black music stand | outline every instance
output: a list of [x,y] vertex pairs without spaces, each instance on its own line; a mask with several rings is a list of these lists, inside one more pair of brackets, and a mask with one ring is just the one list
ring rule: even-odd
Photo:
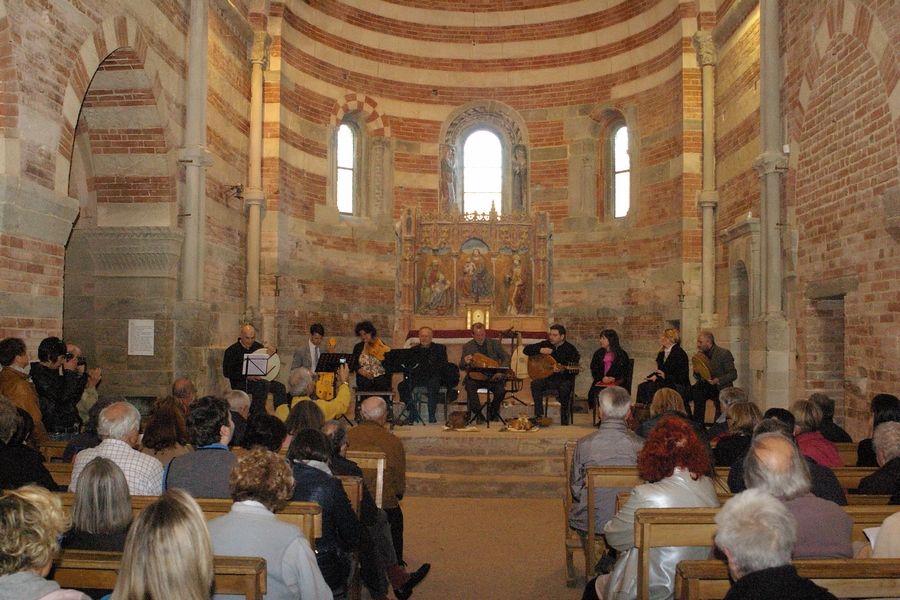
[[[410,403],[416,401],[413,387],[411,381],[411,374],[420,366],[417,354],[413,349],[393,349],[386,353],[383,363],[382,363],[387,373],[403,373],[403,382],[409,390],[410,398]],[[397,419],[409,417],[409,403],[404,403],[404,407]],[[417,406],[416,414],[418,420],[424,427],[426,424],[421,413]]]
[[[506,380],[511,383],[511,389],[507,389],[507,397],[517,402],[523,406],[527,406],[528,405],[514,394],[523,388],[524,380],[518,378],[517,374],[513,365],[511,363],[510,368],[510,372],[513,378]],[[515,333],[513,333],[510,339],[510,351],[509,353],[511,358],[515,355],[515,350],[519,348],[520,341]],[[503,332],[500,333],[502,343]]]
[[[468,425],[480,415],[487,423],[487,428],[490,428],[490,421],[489,414],[484,411],[488,408],[492,399],[492,393],[490,387],[486,387],[486,399],[483,404],[479,403],[479,409],[473,414],[471,414],[466,424]],[[468,368],[468,373],[480,373],[486,375],[487,379],[484,381],[490,381],[496,374],[508,372],[510,367],[479,367],[470,365]],[[498,418],[499,416],[499,408],[498,410]]]
[[[342,364],[347,364],[351,372],[355,371],[358,367],[356,355],[352,354],[338,353],[325,353],[320,355],[316,365],[316,373],[336,373]],[[346,417],[346,413],[339,416],[352,426],[354,424]],[[336,389],[332,391],[336,396]]]

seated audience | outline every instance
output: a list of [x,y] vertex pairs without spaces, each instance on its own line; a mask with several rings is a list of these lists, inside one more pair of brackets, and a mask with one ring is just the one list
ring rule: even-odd
[[796,444],[778,433],[764,433],[754,438],[744,464],[744,476],[747,487],[759,489],[773,495],[784,503],[796,519],[798,536],[793,555],[795,559],[814,558],[853,558],[852,535],[853,525],[851,517],[835,503],[816,497],[810,493],[811,485],[809,469]]
[[173,458],[187,453],[192,450],[184,416],[180,401],[173,396],[169,396],[155,401],[151,409],[150,415],[144,426],[144,433],[142,439],[142,452],[158,459],[165,466]]
[[[811,475],[811,493],[817,497],[834,502],[842,507],[848,504],[845,492],[835,474],[830,468],[821,466],[812,459],[804,456]],[[766,414],[779,414],[784,420],[774,417],[763,418],[754,429],[754,437],[766,433],[774,432],[782,435],[793,442],[793,416],[786,409],[769,409]],[[731,493],[738,493],[746,489],[744,474],[744,462],[749,449],[740,455],[731,466],[728,476],[728,483]]]
[[278,453],[282,447],[283,442],[287,435],[287,430],[283,421],[273,415],[265,414],[258,414],[249,418],[246,432],[241,446],[246,449],[251,449],[255,447],[260,446],[272,451]]
[[[318,399],[313,400],[312,396],[315,391],[315,382],[313,374],[307,369],[302,367],[292,370],[289,380],[289,390],[292,397],[290,404],[290,409],[302,402],[314,402],[322,411],[324,421],[334,419],[346,413],[350,405],[351,393],[348,381],[349,375],[349,366],[342,364],[336,374],[337,392],[333,398],[328,400]],[[275,414],[281,418],[286,420],[290,411],[286,403],[276,409]]]
[[880,467],[875,473],[861,479],[857,490],[859,494],[881,494],[892,495],[900,491],[900,423],[894,422],[887,422],[881,424],[876,428],[872,439],[877,461]]
[[230,390],[224,393],[224,398],[229,404],[232,420],[234,424],[234,432],[231,440],[229,443],[229,447],[240,447],[247,429],[247,421],[249,415],[251,400],[248,394],[241,390]]
[[738,403],[730,406],[726,420],[728,427],[728,433],[719,437],[713,449],[716,466],[728,467],[749,448],[754,428],[763,415],[755,403],[747,401]]
[[40,453],[22,442],[27,436],[23,431],[26,426],[26,417],[28,413],[16,407],[4,397],[0,395],[0,490],[15,489],[27,484],[36,484],[54,492],[59,489],[43,462],[43,458]]
[[118,396],[103,396],[94,403],[89,410],[81,432],[68,440],[63,454],[62,461],[68,463],[73,462],[75,455],[82,450],[97,447],[102,441],[98,432],[99,416],[101,411],[107,407],[117,402],[123,402],[125,398]]
[[716,420],[706,431],[704,435],[705,439],[711,442],[719,437],[728,433],[729,427],[727,421],[728,411],[731,406],[738,403],[748,401],[747,393],[744,389],[737,387],[723,388],[719,393],[718,400],[721,412],[720,416]]
[[0,393],[8,398],[15,406],[24,410],[31,416],[34,426],[34,438],[31,442],[33,449],[39,449],[40,444],[50,441],[43,421],[38,394],[26,368],[30,364],[27,349],[24,341],[19,338],[4,338],[0,344]]
[[11,600],[89,600],[88,596],[76,590],[61,590],[58,583],[44,578],[50,573],[53,560],[59,549],[59,538],[69,527],[69,519],[63,510],[60,497],[40,486],[28,485],[4,494],[0,499],[0,597]]
[[[368,487],[363,480],[363,492],[360,507],[360,520],[362,524],[360,540],[360,554],[361,576],[374,600],[386,598],[388,581],[390,583],[398,600],[404,600],[411,596],[413,588],[425,578],[431,567],[430,563],[425,563],[415,572],[410,574],[398,563],[388,520],[385,511],[377,507]],[[345,424],[335,419],[325,423],[322,429],[332,447],[331,466],[333,474],[340,476],[354,476],[363,478],[363,473],[356,463],[346,458],[346,451],[349,445]],[[371,553],[371,559],[364,556],[364,551]]]
[[812,393],[808,400],[818,405],[823,415],[820,430],[824,438],[833,443],[851,443],[853,438],[842,428],[834,422],[835,401],[825,393]]
[[[647,484],[636,486],[622,508],[605,527],[606,543],[622,553],[610,575],[603,591],[603,576],[594,583],[594,590],[603,598],[635,598],[637,593],[637,567],[634,526],[635,513],[639,508],[656,507],[718,507],[719,503],[713,480],[714,468],[710,454],[694,428],[684,419],[667,415],[650,432],[643,448],[638,455],[638,471]],[[673,598],[676,566],[681,560],[704,559],[709,556],[711,547],[670,547],[650,550],[650,598]]]
[[186,378],[180,378],[175,380],[172,386],[171,395],[178,399],[182,407],[185,417],[190,413],[190,406],[197,397],[197,392],[196,387],[190,379]]
[[[263,448],[257,448],[239,459],[230,476],[230,487],[233,503],[230,513],[209,521],[208,528],[213,551],[216,556],[258,556],[267,560],[267,585],[266,600],[327,600],[332,598],[332,593],[317,564],[315,554],[300,528],[279,520],[273,513],[285,504],[294,492],[294,482],[290,466],[278,455]],[[228,597],[216,595],[216,599]]]
[[299,402],[293,406],[285,422],[285,424],[288,434],[285,438],[282,445],[283,448],[288,448],[296,432],[302,429],[313,429],[320,430],[325,421],[323,413],[316,403],[312,402]]
[[716,546],[726,555],[730,573],[734,582],[724,600],[754,600],[764,598],[782,598],[794,600],[837,600],[834,596],[808,579],[800,577],[791,562],[793,549],[797,539],[797,526],[794,518],[784,505],[771,495],[752,488],[729,499],[715,517],[717,528],[715,539]]
[[177,488],[183,489],[196,498],[230,498],[229,481],[231,470],[237,461],[236,455],[229,450],[228,445],[233,432],[233,424],[228,403],[224,399],[213,396],[206,396],[193,402],[186,421],[194,451],[172,458],[166,467],[164,479],[164,489]]
[[134,406],[126,402],[117,402],[102,410],[99,417],[98,428],[102,441],[97,447],[83,450],[75,456],[69,491],[76,492],[78,482],[81,472],[90,461],[99,456],[111,459],[122,469],[129,487],[129,494],[134,495],[160,495],[162,486],[163,467],[159,460],[135,450],[139,438],[140,414]]
[[688,418],[688,416],[682,396],[676,390],[669,388],[664,388],[657,391],[654,395],[650,407],[650,419],[641,423],[636,432],[642,438],[646,438],[652,428],[666,416],[673,414],[681,417]]
[[822,412],[818,405],[808,400],[799,400],[791,404],[789,408],[795,419],[795,440],[802,454],[811,458],[821,465],[833,468],[843,467],[843,461],[833,443],[825,439],[819,430],[822,420]]
[[167,490],[156,502],[147,506],[138,514],[127,537],[114,592],[103,600],[209,600],[214,580],[213,554],[203,513],[193,498],[183,490]]
[[[870,409],[873,414],[873,431],[882,423],[891,421],[896,422],[900,422],[900,399],[893,395],[889,394],[879,394],[874,396],[870,404]],[[873,449],[872,438],[868,438],[860,441],[857,450],[857,462],[856,466],[863,467],[879,467],[877,459]]]
[[[644,445],[644,440],[627,429],[625,422],[631,409],[631,399],[627,391],[620,387],[608,387],[601,390],[598,395],[598,413],[601,419],[601,424],[598,430],[578,440],[573,457],[571,480],[572,508],[568,518],[569,526],[579,533],[583,543],[588,527],[589,509],[587,505],[587,492],[585,484],[585,473],[588,466],[600,465],[615,466],[637,464],[638,453]],[[615,514],[616,495],[621,491],[628,491],[630,488],[601,488],[596,491],[594,511],[595,531],[601,531]]]
[[295,434],[286,457],[292,464],[295,487],[292,500],[317,502],[322,508],[322,537],[316,540],[316,553],[318,565],[327,583],[336,597],[343,598],[347,592],[353,558],[352,551],[356,549],[361,525],[339,480],[333,476],[329,466],[332,452],[328,440],[320,430],[302,429]]
[[81,423],[77,408],[89,376],[78,366],[76,357],[68,353],[66,344],[59,337],[48,337],[41,341],[38,348],[38,361],[32,362],[29,374],[38,396],[42,418],[49,436],[52,440],[59,441],[67,440],[78,433]]

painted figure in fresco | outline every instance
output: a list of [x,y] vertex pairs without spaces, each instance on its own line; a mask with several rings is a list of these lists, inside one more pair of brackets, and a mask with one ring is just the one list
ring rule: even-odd
[[433,259],[422,279],[420,289],[420,313],[425,314],[445,314],[451,305],[452,301],[451,292],[451,286],[445,275],[441,272],[439,262]]
[[494,280],[489,268],[487,260],[481,253],[480,249],[476,248],[466,262],[462,270],[462,275],[459,286],[460,295],[464,297],[470,297],[478,299],[489,298],[493,296],[493,286]]
[[512,315],[526,314],[527,290],[528,275],[519,255],[514,255],[512,265],[509,273],[505,279],[507,286],[507,314]]
[[440,192],[443,206],[445,210],[449,210],[456,202],[456,190],[455,181],[456,159],[455,151],[454,147],[448,144],[443,144],[440,148],[441,160],[440,183]]
[[520,211],[524,211],[527,204],[527,151],[525,145],[517,145],[514,150],[513,163],[513,189],[512,200],[514,208]]

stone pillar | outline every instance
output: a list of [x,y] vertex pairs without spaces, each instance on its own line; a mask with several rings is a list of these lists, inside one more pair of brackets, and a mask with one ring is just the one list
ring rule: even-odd
[[247,230],[246,307],[250,309],[258,309],[260,304],[260,274],[261,228],[262,214],[266,207],[265,193],[262,187],[262,150],[264,113],[263,100],[263,71],[267,65],[267,49],[271,39],[266,32],[255,32],[251,58],[251,85],[248,186],[244,198],[248,215]]
[[206,139],[207,74],[208,0],[192,0],[190,4],[190,24],[186,99],[185,136],[184,145],[178,152],[178,160],[186,168],[186,180],[184,192],[184,226],[185,236],[181,277],[182,298],[187,301],[202,300],[204,287],[205,217],[205,188],[206,170],[212,163],[210,153],[205,149]]
[[693,42],[702,71],[702,129],[703,133],[702,154],[702,189],[697,200],[702,213],[701,328],[715,327],[715,248],[716,210],[718,202],[715,177],[715,95],[714,97],[716,51],[710,32],[702,31],[694,35]]

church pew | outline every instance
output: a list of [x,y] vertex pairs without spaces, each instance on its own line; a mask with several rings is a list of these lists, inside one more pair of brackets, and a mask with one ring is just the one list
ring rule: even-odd
[[[863,505],[886,506],[892,496],[888,495],[868,495],[852,494],[847,496],[848,504],[852,506],[857,505]],[[631,494],[628,492],[618,492],[616,500],[616,511],[620,510]],[[735,494],[719,492],[718,494],[719,502],[723,504]]]
[[[52,577],[62,588],[112,590],[115,586],[121,559],[121,552],[99,552],[68,550],[63,550],[54,561]],[[215,556],[214,560],[215,582],[215,593],[220,594],[230,594],[243,596],[248,600],[261,600],[267,591],[267,583],[266,560],[256,557],[243,557]]]
[[[818,585],[827,589],[838,598],[887,598],[900,597],[900,563],[895,559],[822,559],[818,560],[799,560],[792,562],[800,575],[811,579]],[[681,561],[676,568],[675,600],[720,600],[726,595],[731,585],[726,562],[717,560]]]
[[[635,547],[639,549],[638,560],[638,600],[646,600],[649,596],[649,576],[650,552],[652,548],[675,546],[712,546],[716,527],[714,520],[719,508],[642,508],[637,511],[635,517]],[[900,506],[886,506],[858,505],[841,507],[849,514],[853,522],[853,541],[867,542],[863,529],[880,526],[884,519],[900,510]]]
[[846,490],[856,490],[859,486],[859,481],[863,478],[869,476],[878,469],[874,467],[857,467],[845,467],[833,468],[832,470],[840,483],[841,487]]
[[382,509],[384,481],[384,475],[386,463],[386,456],[384,452],[378,451],[357,451],[348,449],[346,452],[346,458],[356,463],[364,473],[368,470],[374,470],[376,484],[374,490],[369,491],[374,494],[375,504]]
[[857,452],[858,444],[854,442],[847,443],[834,443],[845,467],[855,467],[857,463]]
[[[275,513],[280,520],[300,527],[313,549],[315,549],[315,539],[322,536],[322,522],[321,507],[315,502],[306,502],[290,501]],[[232,504],[231,499],[215,499],[201,498],[196,500],[207,520],[222,516],[230,512]],[[131,496],[132,511],[135,516],[145,507],[159,498],[152,496]],[[67,492],[60,494],[63,506],[67,511],[71,511],[74,494]]]
[[[566,568],[566,585],[570,588],[577,588],[579,583],[578,578],[575,572],[574,559],[575,552],[583,552],[581,541],[577,533],[569,526],[568,521],[573,502],[571,487],[573,458],[577,441],[567,441],[564,448],[565,487],[563,491],[563,501],[565,536]],[[594,565],[589,565],[585,557],[585,580],[589,579],[591,569]]]
[[360,517],[363,484],[361,478],[354,476],[337,476],[340,481],[341,481],[343,488],[349,499],[353,510],[357,517]]
[[45,462],[61,462],[67,443],[68,442],[54,441],[48,441],[40,444],[40,451],[43,456]]
[[71,482],[73,463],[51,462],[47,462],[43,464],[48,470],[54,480],[58,485],[67,489]]

